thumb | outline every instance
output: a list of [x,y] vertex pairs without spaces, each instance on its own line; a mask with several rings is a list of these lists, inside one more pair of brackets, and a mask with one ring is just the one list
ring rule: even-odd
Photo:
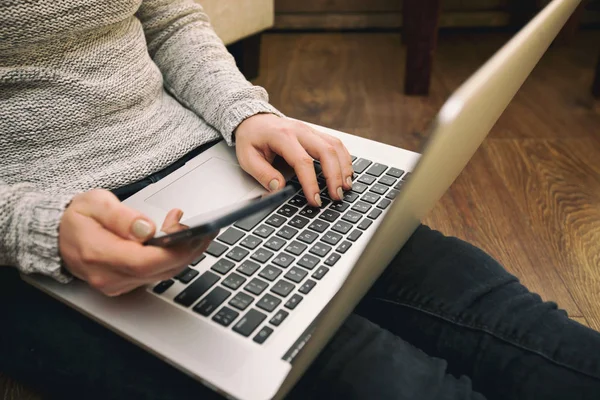
[[123,238],[142,242],[152,237],[155,232],[155,225],[150,219],[138,211],[131,208],[121,203],[115,195],[107,190],[100,189],[97,189],[84,193],[81,198],[81,205],[77,205],[77,211],[94,219],[106,229]]
[[264,187],[270,191],[273,192],[284,187],[285,185],[285,180],[282,174],[269,163],[260,153],[253,151],[248,156],[246,159],[246,165],[245,170],[259,182]]

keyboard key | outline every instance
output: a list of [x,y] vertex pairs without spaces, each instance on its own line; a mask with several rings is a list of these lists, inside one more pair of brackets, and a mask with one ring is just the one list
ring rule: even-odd
[[299,209],[296,207],[292,206],[288,204],[289,205],[284,205],[276,212],[286,217],[290,217],[294,215]]
[[276,204],[270,206],[265,209],[251,215],[235,223],[234,226],[245,231],[251,231],[255,226],[269,215],[280,205]]
[[259,274],[259,276],[270,281],[274,281],[282,272],[282,270],[278,268],[271,265],[269,265],[264,268],[263,268]]
[[242,248],[236,246],[227,253],[226,257],[239,262],[249,254],[249,251]]
[[360,158],[353,164],[353,169],[355,173],[360,174],[372,164],[372,162],[371,161],[366,159]]
[[321,239],[324,242],[331,245],[335,245],[342,239],[342,235],[339,234],[332,231],[328,231],[330,232],[325,233]]
[[363,175],[358,179],[358,182],[363,183],[367,185],[370,185],[376,181],[376,178],[370,175],[365,175],[367,174]]
[[221,274],[225,274],[231,270],[234,266],[235,264],[232,262],[226,259],[221,259],[215,263],[211,268],[213,270]]
[[341,257],[341,255],[337,253],[333,253],[329,255],[329,256],[324,262],[326,265],[331,266],[335,265],[335,264]]
[[316,282],[310,279],[308,279],[299,289],[298,291],[303,294],[308,294],[313,288],[316,284]]
[[158,294],[162,294],[163,293],[173,285],[174,281],[170,279],[168,280],[166,280],[159,283],[153,288],[153,292]]
[[226,278],[223,282],[223,285],[233,290],[235,290],[245,283],[246,279],[242,276],[234,272],[229,275]]
[[326,180],[320,177],[317,179],[318,187],[319,185],[319,190],[322,190],[326,188],[327,187]]
[[262,248],[258,250],[250,257],[254,260],[260,263],[264,263],[268,261],[274,254],[274,253],[270,251],[263,248]]
[[283,216],[275,214],[269,217],[265,222],[267,222],[265,223],[274,227],[279,227],[284,224],[286,220]]
[[272,250],[277,251],[281,249],[286,243],[286,241],[280,238],[274,236],[267,240],[264,246]]
[[207,253],[215,257],[219,257],[228,250],[228,247],[218,242],[214,241],[212,241],[208,247],[206,251],[206,253]]
[[282,309],[280,309],[271,319],[269,322],[274,326],[278,326],[286,319],[289,314],[288,312]]
[[281,303],[280,299],[272,295],[267,293],[257,302],[256,306],[268,312],[274,311],[276,307]]
[[354,182],[352,186],[352,191],[361,194],[367,190],[368,186],[365,184],[358,182]]
[[338,221],[332,226],[332,230],[333,230],[340,233],[345,234],[352,228],[352,225],[346,222],[342,221]]
[[318,234],[314,232],[306,230],[305,230],[298,236],[298,240],[299,240],[306,243],[311,244],[318,238]]
[[343,201],[351,203],[355,201],[360,196],[356,193],[351,191],[344,193]]
[[319,217],[319,218],[329,222],[334,222],[340,215],[341,214],[331,209],[327,209],[323,211],[323,212]]
[[194,311],[204,316],[208,316],[228,298],[232,293],[221,287],[216,287],[193,308],[193,312]]
[[321,191],[321,198],[322,204],[320,208],[321,209],[323,209],[329,205],[332,201],[329,197],[326,190],[325,189],[322,193]]
[[312,253],[318,256],[323,257],[327,255],[331,249],[331,247],[323,243],[319,242],[318,241],[309,251]]
[[303,297],[297,294],[294,294],[285,304],[284,306],[287,308],[292,310],[295,309],[298,304],[302,301]]
[[307,204],[307,199],[302,196],[297,195],[287,202],[291,205],[300,208]]
[[368,203],[373,204],[377,203],[377,202],[380,198],[380,196],[373,193],[367,192],[369,193],[364,194],[362,198],[360,199]]
[[266,341],[273,331],[273,329],[267,326],[265,326],[254,336],[253,341],[259,344],[263,344]]
[[366,213],[371,207],[372,206],[368,204],[361,201],[359,201],[353,205],[352,210],[357,211],[355,212]]
[[294,290],[295,286],[294,284],[284,280],[280,280],[271,288],[271,292],[272,292],[285,298],[288,295]]
[[378,182],[380,184],[388,186],[392,186],[395,184],[396,180],[396,179],[390,176],[386,175],[382,176]]
[[188,307],[192,304],[212,287],[219,279],[217,275],[209,271],[206,271],[183,291],[177,295],[174,299],[175,302],[184,306]]
[[269,284],[257,278],[253,278],[245,287],[245,291],[246,290],[256,295],[260,295],[267,287],[268,285]]
[[304,228],[308,223],[310,221],[306,218],[297,215],[294,217],[288,222],[290,226],[296,228],[300,229]]
[[258,236],[262,238],[266,238],[272,234],[275,230],[274,228],[263,224],[264,225],[260,225],[257,229],[255,229],[253,233]]
[[301,254],[307,247],[308,246],[297,241],[292,241],[286,248],[285,250],[290,253],[297,256]]
[[409,179],[411,174],[412,173],[408,172],[407,173],[403,175],[402,180],[405,181]]
[[308,228],[319,233],[323,232],[329,227],[329,223],[319,219],[315,219],[308,227]]
[[217,239],[227,244],[232,245],[233,245],[239,241],[245,234],[245,233],[232,227],[231,227],[227,229],[227,230],[217,237]]
[[391,200],[387,199],[382,199],[377,205],[378,208],[385,209],[391,204]]
[[295,175],[291,180],[286,182],[286,185],[292,186],[295,190],[296,192],[302,189],[302,187],[298,180],[298,179]]
[[252,261],[248,260],[245,260],[236,270],[247,276],[252,276],[260,267],[260,265]]
[[312,277],[318,280],[322,279],[327,273],[330,270],[326,267],[324,266],[320,266],[312,275]]
[[366,172],[367,174],[379,177],[388,167],[385,165],[377,163],[374,163]]
[[308,273],[304,270],[297,267],[292,267],[285,275],[284,277],[296,283],[297,283],[301,282]]
[[399,192],[397,190],[393,190],[393,188],[385,197],[392,200],[396,198]]
[[242,311],[244,311],[253,301],[254,299],[255,298],[243,292],[238,292],[229,302],[230,305]]
[[203,254],[196,259],[190,263],[190,265],[195,266],[199,263],[206,258],[206,254],[203,253]]
[[299,214],[301,216],[313,219],[320,211],[320,209],[315,207],[309,206],[307,206],[301,210]]
[[187,266],[184,270],[174,277],[176,279],[183,283],[187,284],[188,283],[199,274],[199,272],[195,270],[188,267]]
[[386,186],[378,184],[374,184],[369,190],[380,195],[382,195],[386,193],[388,189]]
[[266,315],[256,310],[251,309],[237,322],[233,328],[233,332],[234,331],[246,337],[247,337],[263,322],[266,317]]
[[386,174],[396,178],[400,178],[403,175],[404,171],[400,169],[395,168],[391,167],[386,173]]
[[274,258],[272,262],[277,265],[281,267],[286,268],[293,262],[296,261],[294,257],[288,254],[282,252],[279,255]]
[[298,232],[298,230],[287,225],[283,227],[277,232],[277,236],[279,236],[285,239],[292,239]]
[[403,181],[398,181],[398,182],[394,187],[395,190],[400,190],[404,183]]
[[338,247],[336,250],[338,252],[342,254],[343,254],[351,247],[352,243],[348,241],[343,241]]
[[224,306],[215,316],[213,316],[212,320],[226,327],[230,325],[239,315],[239,313],[233,310],[228,307]]
[[[380,209],[374,208],[376,209],[371,210],[371,212],[366,216],[369,218],[375,220],[373,219],[377,219],[382,212]],[[360,226],[359,227],[360,229]]]
[[346,210],[349,206],[349,204],[348,203],[340,202],[336,202],[330,206],[330,209],[338,212],[342,212]]
[[[347,237],[348,239],[348,240],[353,242],[359,239],[363,232],[359,230],[355,230],[350,233],[351,234]],[[370,222],[372,221],[368,220],[366,220]]]
[[359,229],[364,230],[368,229],[371,225],[372,224],[372,220],[366,218],[361,221],[361,222],[358,226]]
[[358,222],[361,218],[362,217],[361,214],[352,211],[348,211],[342,218],[344,220],[349,222],[354,223]]
[[262,243],[262,240],[252,235],[248,235],[241,243],[241,245],[251,250],[255,249],[258,246]]
[[311,270],[318,264],[320,260],[317,258],[309,254],[304,254],[298,262],[298,266],[299,265],[309,270]]

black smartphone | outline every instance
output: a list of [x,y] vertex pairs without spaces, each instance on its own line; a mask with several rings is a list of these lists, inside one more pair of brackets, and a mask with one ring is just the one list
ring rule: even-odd
[[[197,239],[215,232],[236,222],[262,211],[274,209],[285,202],[295,194],[297,190],[294,186],[289,185],[278,191],[260,196],[234,204],[224,208],[211,211],[204,219],[198,222],[186,229],[169,234],[161,234],[143,243],[146,245],[165,247],[176,245],[193,239]],[[202,215],[198,218],[202,219]]]

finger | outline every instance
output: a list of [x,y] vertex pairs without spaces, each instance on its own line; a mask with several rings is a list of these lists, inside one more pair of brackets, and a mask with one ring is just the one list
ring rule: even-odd
[[354,173],[352,165],[352,158],[349,152],[341,140],[337,138],[318,131],[311,128],[312,131],[326,141],[335,147],[338,156],[341,169],[342,173],[343,187],[346,190],[351,190],[352,186],[352,178]]
[[131,208],[121,203],[115,195],[108,191],[100,189],[96,189],[82,195],[81,200],[76,203],[76,208],[79,213],[86,215],[96,220],[105,228],[115,234],[123,238],[142,242],[152,237],[155,232],[155,225],[150,219],[138,211]]
[[244,154],[240,154],[239,158],[242,168],[257,180],[265,188],[271,191],[275,191],[285,186],[285,180],[282,174],[274,168],[271,164],[258,150],[251,146]]
[[309,204],[316,207],[320,207],[322,203],[320,196],[320,192],[314,167],[313,159],[299,142],[295,135],[291,133],[289,134],[280,134],[274,137],[270,144],[271,148],[285,160],[294,170],[302,186],[305,195]]
[[335,147],[316,134],[307,127],[303,132],[298,134],[298,139],[300,143],[306,150],[309,154],[320,161],[327,184],[329,195],[332,199],[340,201],[344,198],[342,172],[337,151]]
[[179,209],[171,209],[165,218],[161,227],[161,231],[168,233],[172,233],[190,228],[186,225],[179,223],[183,215],[183,211]]

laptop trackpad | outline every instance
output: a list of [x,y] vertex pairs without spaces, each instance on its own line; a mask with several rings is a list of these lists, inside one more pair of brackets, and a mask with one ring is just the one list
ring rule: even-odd
[[230,205],[242,199],[255,190],[258,194],[262,188],[254,179],[243,171],[239,165],[223,160],[214,156],[168,185],[144,201],[163,210],[168,211],[174,208],[179,208],[184,211],[185,219]]

